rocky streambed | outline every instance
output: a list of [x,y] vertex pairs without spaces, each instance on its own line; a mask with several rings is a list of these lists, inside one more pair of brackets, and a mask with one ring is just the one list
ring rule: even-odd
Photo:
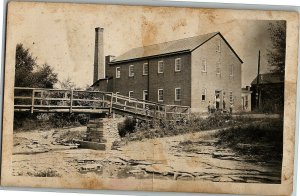
[[[19,139],[16,146],[19,150],[14,150],[13,161],[13,175],[41,177],[84,176],[96,175],[100,178],[126,178],[149,179],[188,180],[197,180],[219,182],[274,183],[280,183],[281,175],[281,163],[277,161],[257,161],[256,156],[244,156],[227,147],[217,145],[218,141],[215,135],[219,130],[213,130],[170,137],[131,142],[126,145],[114,150],[100,151],[85,149],[78,149],[73,146],[67,146],[54,142],[52,137],[54,132],[49,131],[49,136],[45,133],[42,138],[36,138],[33,144],[28,144],[28,138],[31,134],[26,134],[16,133],[14,137]],[[31,153],[20,153],[22,149],[23,152],[29,145]],[[41,152],[35,154],[35,145],[39,147],[36,150]],[[38,133],[32,132],[32,137]]]

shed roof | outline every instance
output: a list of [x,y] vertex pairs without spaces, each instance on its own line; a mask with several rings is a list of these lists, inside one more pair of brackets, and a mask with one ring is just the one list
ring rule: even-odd
[[152,57],[156,56],[172,54],[180,52],[191,52],[218,34],[221,36],[241,62],[243,62],[242,61],[228,43],[225,39],[220,33],[221,32],[215,32],[202,35],[187,38],[176,40],[146,46],[134,48],[117,57],[111,62],[112,64],[125,61],[129,61],[135,59],[141,59],[147,57]]
[[[266,73],[262,74],[259,74],[259,84],[270,84],[283,83],[284,81],[284,77],[283,79],[282,75],[275,73]],[[256,85],[257,83],[257,75],[254,80],[251,83],[251,85]]]

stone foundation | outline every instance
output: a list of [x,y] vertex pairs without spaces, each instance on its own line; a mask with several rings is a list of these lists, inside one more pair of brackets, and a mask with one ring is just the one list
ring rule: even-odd
[[86,138],[82,141],[80,142],[80,146],[81,148],[85,148],[99,150],[110,150],[112,145],[114,141],[118,141],[121,139],[118,132],[118,124],[124,121],[124,118],[106,118],[96,117],[90,119],[88,124],[87,127]]

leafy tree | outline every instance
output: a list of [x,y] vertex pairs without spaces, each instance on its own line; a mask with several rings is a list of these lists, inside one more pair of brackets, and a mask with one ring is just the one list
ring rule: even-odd
[[275,22],[269,23],[269,27],[268,29],[272,43],[272,47],[268,51],[267,55],[268,59],[268,63],[270,64],[272,68],[272,72],[277,73],[283,76],[284,76],[285,69],[285,65],[286,45],[286,22],[284,21],[277,21]]
[[15,76],[15,86],[22,87],[26,87],[47,88],[53,88],[53,85],[58,81],[57,79],[57,75],[49,65],[45,63],[41,66],[37,64],[36,60],[37,58],[32,55],[29,50],[24,48],[23,44],[17,44],[16,49],[16,55]]

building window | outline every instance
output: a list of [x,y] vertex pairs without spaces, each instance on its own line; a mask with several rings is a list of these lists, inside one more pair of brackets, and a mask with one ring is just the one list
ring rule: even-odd
[[133,91],[129,91],[128,96],[129,98],[133,98],[133,94],[134,92]]
[[163,73],[164,65],[163,61],[158,61],[158,73]]
[[175,61],[175,72],[181,71],[182,64],[181,59],[182,58],[176,58]]
[[116,78],[120,78],[120,67],[116,67]]
[[144,63],[143,66],[143,75],[148,75],[148,63]]
[[117,92],[114,94],[118,95],[116,96],[115,101],[118,102],[118,99],[117,96],[120,94],[120,92]]
[[216,67],[216,74],[219,75],[221,74],[220,66],[220,62],[217,62]]
[[133,77],[134,75],[134,65],[130,65],[129,68],[129,77]]
[[164,94],[163,89],[158,89],[158,100],[159,102],[163,102],[163,98]]
[[202,62],[202,72],[207,72],[207,64],[206,59],[203,59]]
[[248,95],[246,95],[245,98],[245,108],[248,108],[249,100],[248,99]]
[[230,66],[230,75],[232,78],[234,71],[234,67],[232,63]]
[[180,101],[181,99],[181,88],[175,88],[175,101]]
[[219,39],[217,44],[216,51],[217,52],[221,52],[221,39]]
[[143,90],[143,100],[148,101],[149,100],[148,97],[148,90]]
[[229,102],[232,103],[233,103],[233,92],[231,90],[229,93]]
[[203,89],[202,91],[201,100],[204,101],[206,100],[206,92],[207,94],[206,89]]

